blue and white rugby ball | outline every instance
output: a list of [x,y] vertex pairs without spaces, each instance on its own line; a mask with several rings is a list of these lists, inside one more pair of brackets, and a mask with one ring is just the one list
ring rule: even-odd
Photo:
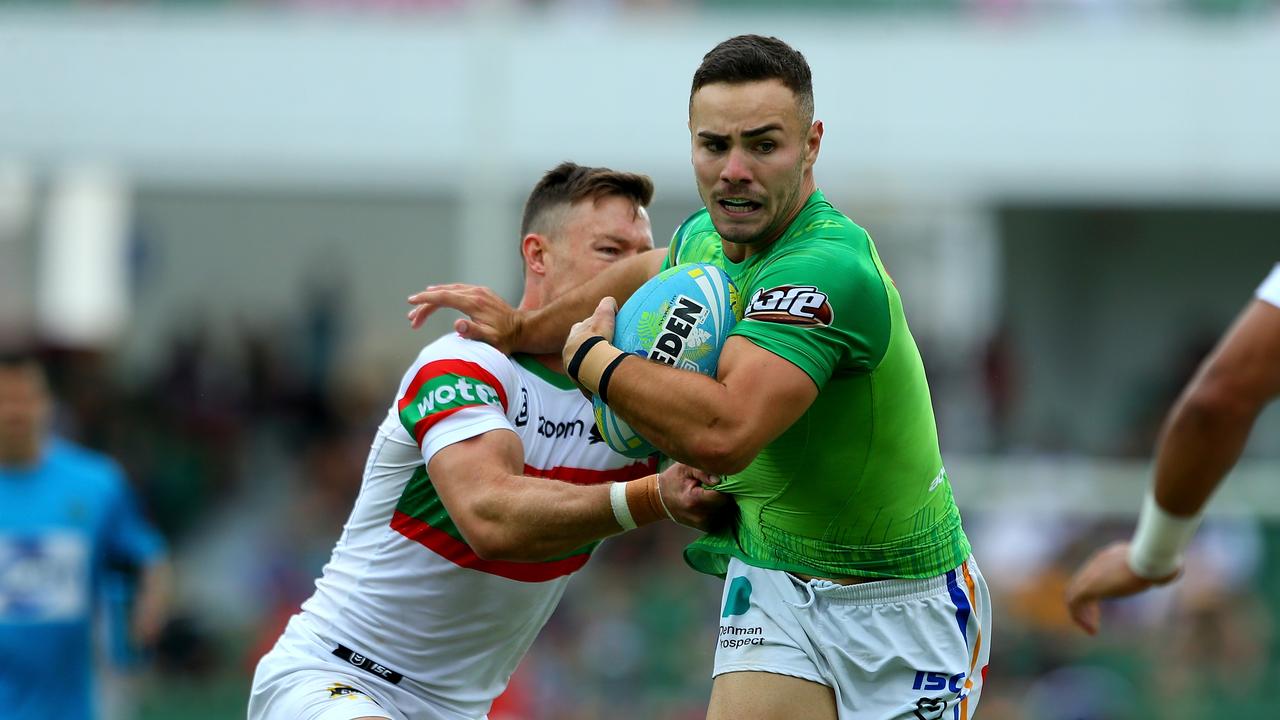
[[[721,349],[737,320],[738,291],[726,273],[714,265],[694,263],[676,266],[661,273],[642,285],[620,309],[616,321],[613,344],[620,349],[654,361],[715,377]],[[641,458],[656,452],[655,448],[608,408],[597,395],[593,402],[597,429],[611,449],[628,457]]]

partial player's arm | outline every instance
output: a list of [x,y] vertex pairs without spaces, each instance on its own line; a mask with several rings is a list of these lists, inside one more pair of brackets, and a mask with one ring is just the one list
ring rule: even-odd
[[1181,396],[1165,425],[1157,451],[1155,467],[1155,498],[1160,507],[1177,516],[1190,516],[1199,512],[1215,489],[1240,456],[1256,418],[1265,406],[1280,394],[1280,308],[1259,300],[1253,300]]
[[172,563],[166,558],[162,557],[153,560],[144,566],[140,575],[137,592],[131,619],[131,630],[134,642],[140,647],[150,648],[155,645],[168,621],[174,586]]
[[168,621],[173,592],[173,569],[167,554],[165,541],[144,517],[126,479],[120,474],[116,479],[116,489],[111,500],[112,506],[106,528],[106,550],[113,561],[137,570],[137,586],[130,619],[131,638],[139,647],[150,648],[155,644]]
[[677,464],[657,475],[627,482],[602,485],[577,485],[550,479],[523,476],[523,446],[513,431],[494,430],[448,446],[435,453],[427,466],[432,483],[452,518],[474,552],[484,560],[539,561],[563,555],[596,540],[669,517],[687,525],[706,530],[731,501],[726,495],[701,487],[710,477]]
[[503,352],[552,353],[559,351],[571,326],[592,311],[601,298],[611,296],[625,300],[646,281],[659,272],[667,252],[666,248],[658,248],[615,263],[597,277],[537,310],[521,310],[514,308],[488,288],[463,284],[433,286],[408,297],[408,302],[416,306],[407,313],[412,327],[417,328],[436,310],[442,307],[455,309],[469,316],[455,321],[454,330],[464,337],[488,343]]
[[1156,451],[1154,488],[1146,497],[1133,542],[1116,543],[1095,554],[1074,576],[1067,592],[1067,605],[1074,620],[1090,634],[1098,632],[1100,616],[1099,600],[1131,595],[1175,578],[1180,570],[1182,551],[1199,524],[1200,514],[1211,494],[1238,460],[1259,412],[1280,393],[1280,307],[1256,299],[1249,305],[1182,394],[1166,422]]
[[[717,379],[628,355],[609,374],[606,397],[610,406],[640,434],[670,457],[721,476],[740,472],[767,445],[804,414],[819,392],[812,379],[794,364],[744,338],[731,335],[721,353]],[[583,341],[595,335],[612,336],[615,304],[607,298],[589,319],[575,327],[565,347],[566,364]],[[590,391],[599,392],[599,372],[588,359],[578,378]],[[588,355],[607,365],[619,351],[602,342]]]
[[[775,258],[758,272],[751,286],[739,289],[748,297],[760,297],[761,308],[750,303],[722,349],[716,379],[634,357],[618,358],[620,351],[607,343],[594,340],[577,367],[570,361],[592,336],[613,337],[615,305],[612,300],[603,301],[592,316],[574,328],[563,349],[567,367],[588,390],[600,395],[633,429],[669,456],[721,476],[740,472],[767,446],[806,412],[834,371],[870,371],[882,358],[890,336],[890,311],[886,287],[874,262],[868,239],[859,253],[855,243],[833,242]],[[806,316],[792,318],[769,307],[779,296],[806,287]]]

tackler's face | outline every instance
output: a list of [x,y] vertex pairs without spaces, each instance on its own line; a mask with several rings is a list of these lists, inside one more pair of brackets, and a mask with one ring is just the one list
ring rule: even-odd
[[608,268],[612,264],[652,249],[654,244],[648,212],[629,198],[613,195],[607,195],[596,199],[586,198],[570,206],[558,231],[547,245],[547,268],[546,281],[550,291],[546,300],[551,300],[569,290],[587,282]]
[[778,80],[739,83],[711,83],[700,88],[691,96],[689,125],[692,145],[692,163],[701,197],[720,236],[728,242],[749,245],[761,245],[776,240],[804,203],[804,181],[816,158],[822,131],[820,123],[811,123],[795,94]]

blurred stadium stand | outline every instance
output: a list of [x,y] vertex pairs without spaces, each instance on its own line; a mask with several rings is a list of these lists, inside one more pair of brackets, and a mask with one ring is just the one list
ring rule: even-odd
[[[1068,571],[1094,547],[1129,530],[1158,422],[1199,360],[1280,254],[1280,3],[1267,0],[971,0],[767,2],[345,0],[169,1],[0,4],[0,343],[35,338],[54,367],[62,431],[122,459],[178,555],[182,609],[148,671],[121,676],[106,702],[113,718],[242,717],[252,665],[311,587],[352,504],[370,435],[415,349],[448,328],[443,316],[417,334],[405,328],[403,296],[432,281],[485,281],[514,298],[519,278],[515,231],[524,194],[543,170],[564,159],[650,173],[659,187],[652,222],[659,244],[698,203],[688,165],[685,115],[690,72],[714,42],[742,31],[780,35],[809,56],[826,135],[816,177],[837,205],[870,229],[901,290],[930,374],[945,454],[977,553],[999,604],[983,720],[1268,717],[1280,649],[1274,628],[1280,593],[1280,408],[1260,421],[1243,462],[1213,506],[1183,582],[1116,608],[1100,641],[1072,631],[1059,600]],[[678,528],[612,540],[572,586],[492,720],[699,718],[707,695],[719,584],[682,566]]]

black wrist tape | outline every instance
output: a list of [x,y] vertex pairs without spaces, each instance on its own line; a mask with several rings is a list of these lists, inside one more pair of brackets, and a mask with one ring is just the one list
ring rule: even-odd
[[591,349],[597,344],[601,342],[605,342],[605,338],[601,336],[593,336],[582,343],[577,350],[566,368],[566,374],[576,383],[578,383],[578,373],[582,363]]

